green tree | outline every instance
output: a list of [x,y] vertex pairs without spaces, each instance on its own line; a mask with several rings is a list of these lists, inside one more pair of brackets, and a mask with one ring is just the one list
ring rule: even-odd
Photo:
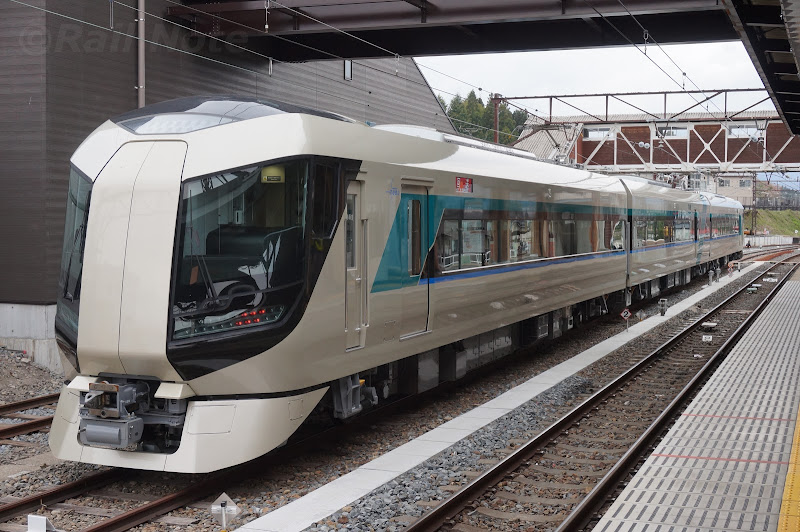
[[[494,103],[490,100],[484,105],[483,100],[476,95],[474,91],[470,91],[465,99],[458,94],[454,96],[446,107],[448,116],[452,119],[455,129],[462,134],[487,141],[494,141]],[[518,138],[519,133],[527,118],[527,113],[523,110],[516,110],[512,112],[506,102],[501,102],[498,112],[499,131],[498,136],[500,144],[511,144]],[[444,101],[440,95],[440,102]]]

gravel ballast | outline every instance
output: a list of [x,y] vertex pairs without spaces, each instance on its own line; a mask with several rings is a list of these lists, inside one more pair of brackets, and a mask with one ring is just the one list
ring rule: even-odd
[[[509,389],[625,329],[624,321],[616,316],[607,316],[586,327],[570,331],[559,340],[538,346],[522,356],[513,357],[507,365],[487,371],[485,376],[414,410],[393,416],[371,426],[354,427],[352,435],[331,446],[262,473],[242,484],[221,487],[243,510],[232,529],[290,502],[459,415],[496,397]],[[495,421],[421,465],[404,474],[309,529],[316,531],[345,530],[399,530],[405,527],[411,516],[418,516],[435,501],[441,500],[506,454],[556,420],[566,408],[570,408],[630,365],[630,355],[613,353],[591,367],[567,379],[518,409]],[[76,479],[99,468],[89,465],[64,462],[0,482],[0,494],[21,496]],[[185,508],[170,515],[196,518],[197,522],[186,529],[150,523],[135,528],[142,531],[187,530],[218,530],[217,526],[206,509]],[[138,473],[135,489],[161,494],[185,483],[186,475]],[[702,302],[701,308],[689,309],[676,319],[687,320],[712,307],[754,276],[740,277]],[[39,388],[29,396],[27,387],[18,388],[20,399],[60,390],[61,378],[52,375],[48,380],[38,376]],[[667,296],[671,305],[704,287],[704,279],[696,279],[693,283]],[[641,307],[647,316],[658,315],[657,299]],[[23,448],[0,446],[0,461]],[[43,445],[43,434],[25,436]],[[13,375],[2,373],[0,382],[13,382]],[[21,361],[17,373],[35,366]],[[0,356],[16,361],[18,357],[0,352]],[[645,335],[632,343],[645,345]],[[17,400],[3,395],[3,402]]]

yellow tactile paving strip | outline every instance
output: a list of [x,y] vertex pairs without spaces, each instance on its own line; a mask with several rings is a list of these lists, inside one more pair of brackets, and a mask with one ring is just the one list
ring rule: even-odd
[[796,421],[788,472],[786,478],[781,506],[778,527],[778,532],[796,532],[800,531],[800,410]]

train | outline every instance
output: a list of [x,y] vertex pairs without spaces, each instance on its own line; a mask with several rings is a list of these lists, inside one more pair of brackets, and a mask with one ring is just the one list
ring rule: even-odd
[[526,152],[416,126],[363,124],[340,115],[278,102],[230,96],[188,97],[147,106],[106,121],[84,140],[71,158],[65,230],[56,313],[56,336],[68,380],[60,395],[49,438],[53,455],[64,460],[148,470],[203,473],[243,463],[281,447],[313,412],[345,420],[396,396],[424,392],[543,338],[555,338],[583,322],[685,283],[742,255],[742,204],[715,194],[673,188],[639,178],[600,175],[584,169],[542,162]]

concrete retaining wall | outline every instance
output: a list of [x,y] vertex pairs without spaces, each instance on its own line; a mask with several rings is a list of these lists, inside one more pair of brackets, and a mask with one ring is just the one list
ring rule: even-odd
[[36,305],[0,303],[0,345],[11,349],[27,351],[33,362],[57,373],[64,374],[58,347],[55,340],[54,324],[56,309],[56,305]]

